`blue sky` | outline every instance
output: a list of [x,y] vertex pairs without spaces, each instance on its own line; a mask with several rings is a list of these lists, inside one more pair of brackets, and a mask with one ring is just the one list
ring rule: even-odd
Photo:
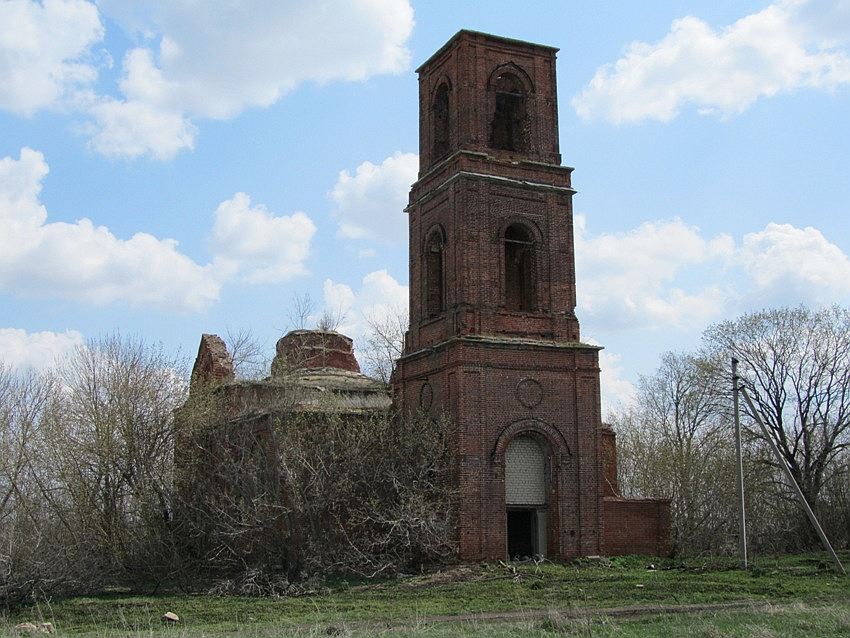
[[12,365],[42,367],[84,339],[121,330],[193,356],[201,333],[248,328],[273,352],[274,341],[289,327],[292,298],[308,293],[318,306],[345,312],[342,330],[360,339],[370,318],[395,313],[407,302],[406,218],[401,210],[417,169],[417,66],[462,27],[557,46],[561,150],[565,164],[575,167],[579,317],[584,338],[602,344],[605,404],[628,400],[638,375],[652,372],[662,351],[694,348],[709,323],[768,306],[850,302],[850,0],[809,0],[681,2],[420,2],[403,0],[228,2],[86,0],[0,0],[0,357]]

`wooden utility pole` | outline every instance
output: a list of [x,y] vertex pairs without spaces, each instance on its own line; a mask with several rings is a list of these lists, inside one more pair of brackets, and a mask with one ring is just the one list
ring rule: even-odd
[[736,449],[737,473],[737,486],[739,505],[739,551],[741,566],[745,571],[748,567],[747,538],[747,532],[744,485],[741,431],[739,413],[739,378],[737,373],[738,361],[734,356],[731,360],[732,368],[733,402]]
[[752,416],[758,424],[778,463],[784,471],[789,482],[794,489],[797,498],[819,536],[824,547],[831,555],[836,571],[843,575],[847,575],[844,568],[810,506],[779,449],[760,417],[745,388],[741,386],[740,391],[743,395]]

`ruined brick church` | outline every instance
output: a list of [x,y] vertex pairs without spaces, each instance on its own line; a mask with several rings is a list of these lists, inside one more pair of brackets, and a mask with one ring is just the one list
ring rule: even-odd
[[[391,398],[397,409],[448,415],[453,482],[458,494],[457,541],[460,560],[500,559],[538,554],[554,558],[627,553],[664,554],[669,551],[669,501],[623,499],[618,495],[615,435],[601,422],[599,347],[582,342],[575,312],[576,292],[571,169],[560,164],[554,48],[462,30],[419,67],[420,171],[409,198],[410,326],[391,383]],[[335,379],[329,390],[359,409],[387,409],[386,392],[361,376],[351,355],[351,340],[327,334],[320,340],[302,332],[282,338],[278,352],[309,341],[301,374],[315,390],[327,378]],[[233,383],[226,355],[212,338],[205,335],[193,375]],[[254,396],[274,382],[275,370],[268,381],[255,383]],[[315,344],[333,342],[332,357]]]

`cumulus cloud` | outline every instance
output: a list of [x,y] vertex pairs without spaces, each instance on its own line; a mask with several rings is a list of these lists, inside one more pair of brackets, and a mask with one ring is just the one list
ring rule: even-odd
[[685,105],[692,104],[702,113],[728,117],[742,112],[760,98],[804,88],[831,89],[850,82],[850,4],[845,0],[781,0],[761,11],[744,17],[724,28],[716,29],[697,17],[689,16],[674,21],[668,34],[657,43],[634,42],[629,45],[623,57],[598,69],[588,86],[571,101],[579,116],[585,119],[604,119],[617,123],[649,119],[667,121],[677,116]]
[[[413,11],[407,0],[361,0],[343,3],[327,0],[273,2],[243,1],[217,5],[214,11],[199,11],[197,3],[190,0],[162,0],[146,4],[144,10],[130,0],[107,0],[98,4],[102,10],[129,30],[149,38],[150,44],[130,50],[124,58],[120,100],[104,99],[94,111],[96,132],[92,146],[105,154],[131,157],[147,154],[166,159],[182,148],[192,148],[195,132],[190,117],[231,118],[248,108],[269,106],[304,82],[360,81],[376,74],[402,72],[409,66],[409,52],[405,46],[413,27]],[[140,112],[147,121],[117,136],[116,123],[128,122]]]
[[579,303],[581,315],[593,321],[594,325],[607,328],[667,325],[682,326],[711,319],[723,310],[724,294],[717,285],[708,284],[689,290],[681,285],[676,285],[677,277],[686,270],[730,257],[734,250],[734,241],[725,234],[706,240],[697,228],[686,224],[680,219],[646,223],[626,233],[593,235],[587,232],[585,217],[576,215],[576,257],[577,277],[581,284],[579,288]]
[[300,212],[287,216],[274,216],[261,205],[252,206],[248,195],[240,193],[221,203],[216,211],[210,239],[214,257],[210,264],[200,265],[179,251],[176,240],[162,239],[140,232],[127,239],[119,239],[106,228],[84,218],[73,223],[48,222],[48,212],[39,199],[42,183],[49,170],[42,153],[23,147],[18,159],[7,157],[0,159],[0,289],[22,295],[55,296],[102,304],[120,301],[136,306],[153,306],[182,311],[200,311],[217,300],[222,282],[236,276],[250,283],[279,282],[305,272],[304,265],[316,227],[308,216]]
[[362,280],[359,288],[356,292],[350,285],[326,279],[323,289],[325,307],[332,313],[343,317],[343,322],[339,330],[355,338],[360,338],[368,334],[370,322],[382,322],[389,318],[406,315],[409,301],[409,288],[399,282],[384,269],[368,273]]
[[0,161],[0,288],[20,294],[52,295],[102,304],[119,300],[135,305],[150,305],[189,310],[199,310],[218,298],[219,286],[211,267],[200,266],[177,250],[177,242],[169,239],[158,239],[146,233],[138,233],[126,240],[117,238],[106,228],[84,218],[74,223],[47,222],[47,211],[38,199],[42,180],[49,170],[42,153],[23,147],[18,160],[8,156]]
[[745,234],[739,244],[726,234],[706,238],[699,228],[687,225],[680,219],[645,223],[625,233],[595,235],[588,231],[584,216],[576,215],[576,256],[579,314],[598,330],[703,326],[720,316],[768,305],[786,305],[836,303],[850,298],[850,258],[836,245],[828,241],[817,228],[770,223],[763,230]]
[[365,373],[388,381],[392,368],[392,361],[401,350],[408,321],[409,287],[401,284],[384,269],[366,274],[356,292],[349,284],[335,282],[329,279],[324,282],[324,301],[326,314],[341,321],[338,330],[354,338],[356,355]]
[[625,373],[621,355],[604,350],[600,354],[602,412],[603,418],[614,411],[630,406],[634,403],[636,396],[636,390],[633,384],[624,377]]
[[836,245],[828,241],[818,229],[811,227],[797,228],[789,224],[769,223],[764,230],[745,235],[737,259],[755,283],[759,291],[768,301],[785,298],[792,295],[811,303],[831,303],[850,294],[850,258]]
[[336,205],[335,216],[338,222],[340,236],[351,239],[366,239],[384,242],[404,243],[407,239],[407,218],[402,212],[407,203],[410,186],[416,181],[418,170],[418,154],[397,152],[379,165],[366,161],[359,165],[353,175],[347,170],[341,171],[330,195]]
[[69,354],[77,347],[83,345],[84,339],[82,334],[73,330],[68,330],[60,333],[48,331],[29,333],[22,329],[8,328],[0,328],[0,364],[4,364],[13,368],[31,368],[35,370],[45,370],[52,366],[55,360]]
[[6,0],[0,3],[0,108],[24,115],[30,115],[38,109],[59,104],[78,88],[90,85],[97,78],[97,69],[92,60],[91,47],[103,39],[104,31],[97,9],[92,3],[81,0],[45,0],[41,3],[24,0]]
[[[231,118],[250,108],[266,108],[305,82],[361,81],[377,74],[402,72],[408,68],[410,55],[406,45],[413,28],[413,10],[407,0],[359,0],[350,3],[333,0],[288,0],[276,3],[251,0],[217,4],[214,9],[201,8],[192,0],[157,0],[146,3],[123,0],[102,0],[96,4],[86,0],[5,0],[0,3],[0,108],[27,115],[51,105],[86,114],[91,120],[80,129],[91,136],[90,148],[107,156],[131,158],[146,155],[164,161],[182,150],[192,149],[198,132],[192,118]],[[99,67],[112,65],[108,54],[95,48],[106,36],[100,12],[125,29],[139,44],[124,54],[118,90],[114,95],[97,94],[93,90]]]
[[211,242],[219,264],[231,273],[241,272],[242,279],[251,283],[266,283],[281,282],[306,272],[304,265],[316,227],[309,217],[303,212],[297,212],[289,216],[273,216],[263,205],[252,206],[249,196],[244,193],[237,193],[234,197],[221,203],[215,212],[215,219],[211,236]]
[[135,157],[147,155],[159,160],[170,160],[183,149],[193,149],[197,130],[194,124],[180,112],[166,110],[142,101],[134,100],[121,101],[110,97],[98,97],[94,96],[87,110],[95,122],[82,128],[90,134],[90,148],[107,157]]

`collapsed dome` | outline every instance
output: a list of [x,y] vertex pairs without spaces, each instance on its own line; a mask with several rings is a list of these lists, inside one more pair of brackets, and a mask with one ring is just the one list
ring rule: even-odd
[[357,373],[362,372],[355,357],[352,339],[335,331],[317,330],[293,330],[277,341],[276,354],[272,367],[273,376],[296,370],[334,369]]

